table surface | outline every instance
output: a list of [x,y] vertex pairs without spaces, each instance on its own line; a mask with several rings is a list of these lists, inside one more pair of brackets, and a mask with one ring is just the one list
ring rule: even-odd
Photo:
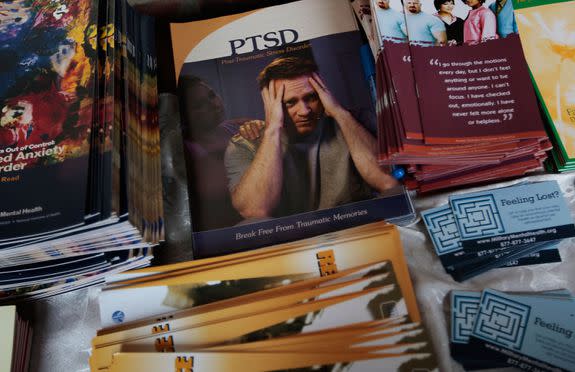
[[[575,239],[568,239],[559,244],[563,262],[516,268],[495,269],[462,283],[455,282],[444,270],[425,231],[424,223],[419,219],[408,227],[400,228],[404,249],[419,305],[425,323],[431,334],[440,362],[440,371],[462,371],[461,367],[450,359],[448,347],[448,329],[446,320],[445,303],[447,295],[452,289],[479,290],[490,288],[506,291],[535,291],[565,288],[575,293]],[[30,371],[40,372],[71,371],[89,371],[88,361],[92,339],[100,325],[98,305],[99,287],[92,287],[23,305],[32,317],[34,330]],[[164,183],[164,194],[171,197],[165,202],[167,237],[169,244],[159,255],[166,262],[191,259],[191,236],[188,216],[185,174],[182,162],[176,159],[183,159],[177,119],[161,116]],[[414,205],[418,213],[424,210],[445,204],[449,195],[506,186],[524,181],[558,180],[573,216],[575,216],[575,173],[562,175],[552,174],[542,174],[476,188],[469,188],[421,197],[413,196]]]

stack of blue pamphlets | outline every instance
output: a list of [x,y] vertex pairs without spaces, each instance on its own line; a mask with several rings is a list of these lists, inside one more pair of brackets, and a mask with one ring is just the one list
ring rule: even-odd
[[557,246],[561,239],[575,236],[575,227],[568,207],[556,180],[532,183],[523,183],[514,186],[479,192],[449,196],[449,204],[424,211],[422,216],[435,249],[446,271],[457,281],[463,281],[493,268],[548,263],[561,261]]
[[509,367],[532,371],[573,371],[575,364],[575,338],[573,338],[575,309],[574,296],[567,290],[511,294],[488,289],[481,292],[451,291],[450,338],[451,356],[468,370]]

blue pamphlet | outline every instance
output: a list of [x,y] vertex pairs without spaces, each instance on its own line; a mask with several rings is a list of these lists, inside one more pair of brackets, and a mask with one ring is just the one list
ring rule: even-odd
[[459,281],[464,280],[496,267],[509,267],[556,262],[560,262],[561,258],[555,242],[539,243],[535,245],[525,245],[501,248],[471,249],[463,248],[454,215],[449,204],[440,207],[427,210],[421,213],[435,250],[447,272]]
[[482,294],[479,310],[476,317],[470,343],[478,348],[477,352],[499,361],[503,361],[510,366],[522,369],[544,371],[555,371],[560,370],[573,371],[575,367],[575,301],[555,298],[551,296],[512,295],[492,290],[485,290]]
[[456,195],[449,198],[451,207],[463,247],[471,249],[505,248],[554,240],[575,236],[575,227],[568,207],[556,181],[548,181],[526,184],[487,191],[461,195]]

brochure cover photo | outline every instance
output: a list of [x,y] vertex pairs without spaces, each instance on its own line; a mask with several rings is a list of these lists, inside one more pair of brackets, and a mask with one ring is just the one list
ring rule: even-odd
[[[480,142],[487,140],[499,141],[546,137],[543,127],[517,29],[511,2],[500,3],[490,0],[475,0],[438,2],[411,0],[404,2],[405,24],[408,32],[414,70],[420,101],[422,122],[426,143],[441,144]],[[459,29],[454,31],[455,24]]]
[[526,59],[543,108],[546,114],[548,131],[555,146],[552,152],[554,170],[573,170],[575,153],[575,23],[571,15],[575,9],[575,1],[522,1],[515,4],[517,23],[522,41]]
[[405,165],[407,176],[404,184],[420,193],[524,175],[542,168],[551,144],[547,137],[524,55],[511,2],[460,0],[371,0],[375,31],[380,42],[380,50],[377,58],[379,151],[381,164]]
[[195,253],[200,256],[210,256],[303,238],[369,222],[412,217],[411,201],[398,182],[378,165],[374,110],[369,97],[369,88],[363,75],[360,57],[361,39],[352,9],[347,1],[316,1],[305,0],[213,20],[172,25],[173,50],[176,66],[189,178],[190,205],[194,230]]
[[92,121],[95,79],[97,1],[84,0],[75,2],[66,1],[58,6],[48,1],[38,1],[28,7],[17,4],[8,5],[7,15],[0,26],[0,58],[2,66],[0,73],[0,193],[4,196],[0,210],[0,234],[2,240],[26,236],[32,232],[41,233],[84,223],[90,140],[89,132]]

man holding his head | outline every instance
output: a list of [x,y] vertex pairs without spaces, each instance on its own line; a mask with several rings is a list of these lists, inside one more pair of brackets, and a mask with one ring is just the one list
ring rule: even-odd
[[282,216],[332,207],[373,197],[373,191],[383,192],[397,185],[397,181],[378,166],[376,140],[351,114],[338,103],[318,74],[317,65],[312,61],[296,57],[277,58],[263,69],[258,79],[265,110],[265,128],[257,140],[249,140],[239,134],[233,137],[226,151],[225,162],[233,206],[246,219],[258,219]]

